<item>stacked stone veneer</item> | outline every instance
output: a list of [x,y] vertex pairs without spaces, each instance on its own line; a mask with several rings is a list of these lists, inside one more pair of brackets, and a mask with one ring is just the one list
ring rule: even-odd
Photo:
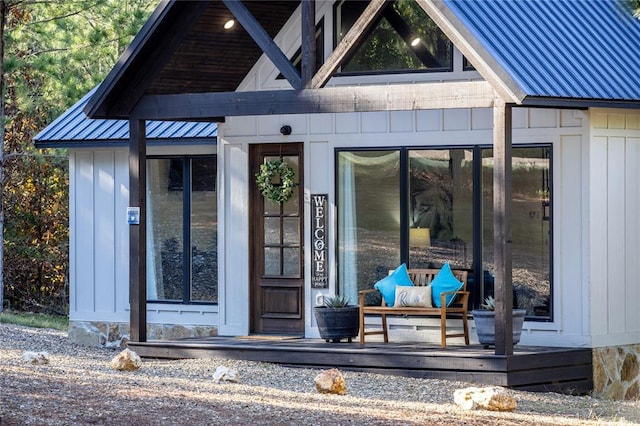
[[593,348],[593,355],[594,396],[608,399],[621,400],[640,400],[640,344],[633,345],[599,348]]
[[[69,326],[68,337],[71,342],[87,346],[114,348],[124,348],[130,338],[130,329],[128,323],[108,322],[96,322],[72,321]],[[168,340],[193,337],[208,337],[217,335],[217,327],[213,326],[202,326],[159,324],[147,324],[147,340]]]

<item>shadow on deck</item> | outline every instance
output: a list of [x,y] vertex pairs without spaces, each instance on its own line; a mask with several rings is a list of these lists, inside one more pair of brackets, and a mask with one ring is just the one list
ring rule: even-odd
[[226,358],[275,363],[294,367],[317,368],[333,368],[421,378],[431,378],[469,382],[484,385],[495,385],[530,391],[550,391],[575,394],[584,394],[593,390],[592,367],[592,351],[588,348],[561,348],[516,346],[512,356],[495,355],[493,349],[483,349],[481,345],[440,347],[419,343],[346,343],[328,343],[321,339],[285,338],[252,336],[248,337],[215,337],[167,341],[129,342],[129,348],[146,358],[182,359],[187,358]]

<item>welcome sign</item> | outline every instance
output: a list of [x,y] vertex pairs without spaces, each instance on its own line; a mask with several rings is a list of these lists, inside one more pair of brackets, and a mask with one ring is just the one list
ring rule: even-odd
[[311,236],[312,246],[312,263],[311,288],[321,289],[328,288],[327,235],[327,217],[326,212],[327,198],[327,194],[312,194],[311,198],[312,212]]

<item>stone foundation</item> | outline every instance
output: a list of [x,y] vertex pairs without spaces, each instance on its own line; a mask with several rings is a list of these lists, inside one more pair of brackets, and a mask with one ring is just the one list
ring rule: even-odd
[[621,400],[640,400],[640,344],[633,345],[599,348],[593,348],[593,355],[594,396],[606,399]]
[[[127,343],[130,339],[130,329],[128,323],[104,322],[70,321],[68,336],[70,341],[77,344],[88,346],[122,349],[126,347]],[[217,335],[217,327],[211,326],[175,325],[169,324],[147,324],[147,336],[148,340],[165,340],[196,337],[208,337]]]

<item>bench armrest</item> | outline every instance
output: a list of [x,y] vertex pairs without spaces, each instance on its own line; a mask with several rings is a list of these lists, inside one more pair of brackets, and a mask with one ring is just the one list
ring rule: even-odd
[[446,308],[447,304],[446,303],[446,297],[449,295],[456,295],[453,300],[452,304],[461,305],[464,310],[468,310],[468,303],[470,292],[468,291],[450,291],[448,292],[444,292],[440,293],[441,301],[441,306]]
[[[365,305],[365,298],[367,294],[378,293],[380,292],[376,289],[367,289],[365,290],[361,290],[358,292],[359,296],[359,305],[362,307],[366,306]],[[385,306],[384,299],[383,297],[382,300],[382,306]]]

